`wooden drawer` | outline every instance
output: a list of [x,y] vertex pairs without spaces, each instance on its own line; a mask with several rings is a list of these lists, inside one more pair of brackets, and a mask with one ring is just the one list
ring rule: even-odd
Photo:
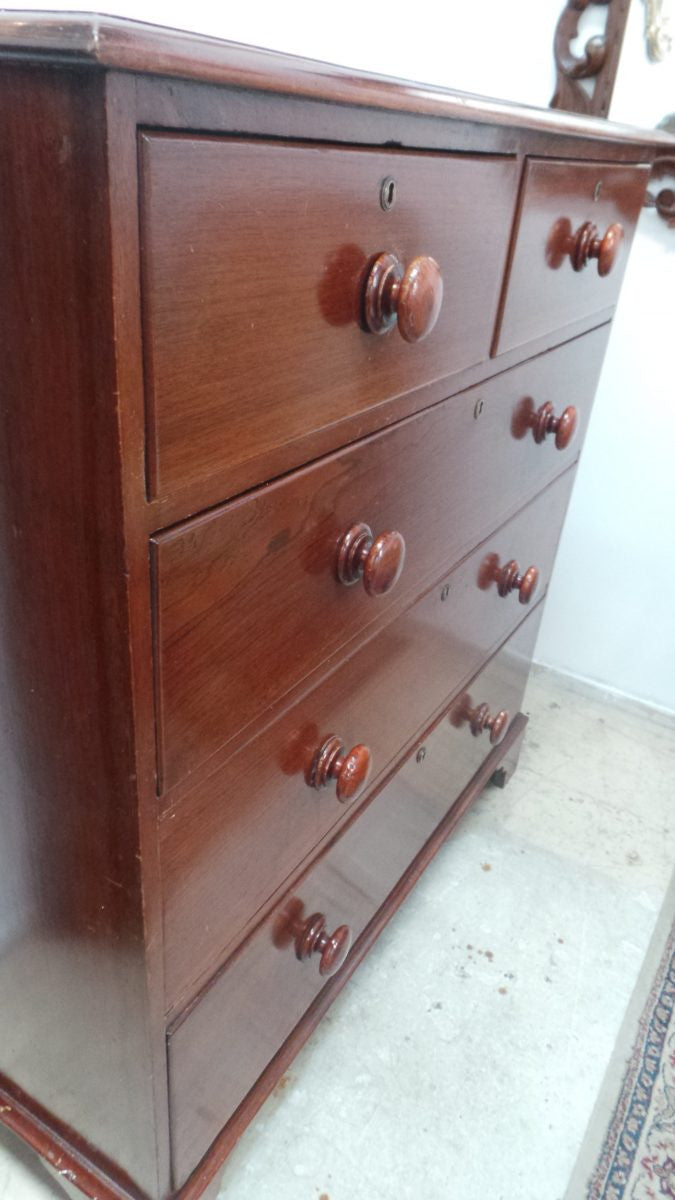
[[317,792],[305,780],[315,753],[329,735],[338,735],[347,749],[365,742],[373,758],[369,787],[374,789],[449,700],[521,620],[525,611],[515,595],[501,596],[494,584],[483,589],[485,566],[496,558],[503,564],[515,557],[523,568],[534,562],[541,570],[540,595],[545,590],[574,475],[571,469],[532,504],[463,561],[449,577],[362,647],[325,680],[230,759],[181,802],[165,813],[160,830],[165,939],[165,979],[167,1010],[183,1004],[214,971],[236,939],[241,938],[257,912],[345,818],[347,805],[336,800],[335,785]]
[[[650,167],[646,165],[620,165],[532,159],[527,161],[520,201],[516,239],[508,278],[503,316],[498,341],[498,351],[504,352],[588,316],[613,307],[617,301],[630,246],[644,198]],[[584,238],[577,235],[588,222],[593,224],[601,242],[611,225],[620,224],[624,237],[615,243],[617,252],[613,255],[609,241],[605,240],[601,258],[588,258],[583,252]],[[609,267],[607,275],[598,273]],[[572,266],[574,256],[578,270]]]
[[[346,923],[357,939],[492,748],[486,735],[473,737],[467,723],[459,723],[457,703],[425,742],[425,754],[420,763],[415,755],[342,834],[259,927],[184,1020],[175,1027],[168,1040],[172,1155],[175,1186],[183,1182],[324,986],[316,959],[298,962],[288,930],[289,918],[301,922],[314,913],[324,913],[329,930]],[[520,707],[539,621],[540,604],[470,686],[472,699],[488,703],[494,712],[506,708],[513,716]]]
[[[167,791],[354,638],[380,625],[394,607],[407,603],[574,460],[582,442],[610,326],[605,326],[293,475],[156,537],[152,548],[155,583],[156,658],[160,787]],[[390,594],[369,597],[361,583],[349,588],[338,582],[335,567],[340,536],[356,522],[366,522],[375,533],[395,529],[403,535],[407,550],[402,576]],[[554,435],[537,444],[526,415],[550,401],[559,415],[571,403],[578,408],[580,429],[566,449],[556,449]]]
[[[515,202],[515,159],[346,149],[337,147],[148,133],[141,136],[143,278],[150,491],[161,498],[200,480],[214,479],[213,498],[221,498],[234,466],[259,461],[254,483],[312,456],[311,450],[280,466],[273,456],[283,447],[400,394],[487,358],[489,352]],[[364,332],[360,325],[363,286],[368,265],[379,252],[394,252],[406,266],[418,255],[432,256],[441,268],[446,290],[436,328],[421,344],[407,344],[395,329],[383,337]],[[385,212],[379,198],[384,177],[395,179],[396,203]]]

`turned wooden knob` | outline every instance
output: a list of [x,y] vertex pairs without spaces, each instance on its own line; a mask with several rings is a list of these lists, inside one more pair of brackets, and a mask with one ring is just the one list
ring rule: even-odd
[[569,253],[573,269],[578,272],[584,269],[591,259],[596,259],[598,264],[598,274],[603,277],[609,274],[616,262],[624,234],[622,226],[618,223],[610,225],[602,238],[594,222],[586,221],[573,236],[572,235]]
[[358,744],[347,753],[341,739],[332,734],[324,742],[314,756],[308,776],[308,785],[318,790],[326,786],[332,779],[337,782],[336,793],[338,801],[345,802],[354,798],[365,784],[370,773],[371,763],[371,752],[365,745]]
[[560,416],[556,416],[551,402],[546,402],[530,417],[530,425],[533,430],[534,440],[539,444],[543,442],[550,433],[555,433],[555,445],[557,449],[562,450],[566,448],[572,440],[576,431],[578,416],[576,408],[570,405],[565,408]]
[[395,255],[381,252],[373,261],[366,280],[363,298],[363,318],[366,329],[374,333],[385,333],[397,323],[400,334],[407,342],[414,343],[426,337],[436,325],[443,298],[443,282],[439,266],[433,258],[426,256],[415,257],[406,269]]
[[501,710],[493,716],[486,702],[473,707],[470,695],[465,695],[460,702],[459,707],[451,717],[453,724],[458,725],[468,722],[473,735],[477,737],[483,734],[485,730],[489,731],[491,744],[497,744],[505,733],[509,720],[509,713],[505,710]]
[[394,587],[402,571],[405,559],[405,542],[401,534],[395,531],[387,531],[375,538],[368,524],[359,523],[353,526],[340,539],[336,564],[337,576],[340,582],[348,586],[362,579],[367,595],[377,596],[387,593]]
[[296,955],[300,961],[305,961],[316,953],[320,954],[319,972],[323,976],[330,976],[336,973],[343,964],[350,950],[352,941],[352,932],[348,926],[342,924],[331,935],[326,932],[326,916],[316,912],[294,930]]
[[537,567],[531,565],[521,576],[516,560],[511,560],[503,566],[495,568],[493,579],[497,584],[499,595],[505,597],[517,589],[520,603],[525,604],[529,603],[536,590],[539,579],[539,571]]

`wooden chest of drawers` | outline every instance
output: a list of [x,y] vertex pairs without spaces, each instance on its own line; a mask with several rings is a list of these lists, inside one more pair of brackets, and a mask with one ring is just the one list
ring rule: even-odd
[[520,709],[545,595],[647,177],[662,136],[466,97],[114,20],[22,18],[0,20],[0,232],[3,408],[0,444],[0,821],[0,1116],[83,1194],[105,1200],[193,1200],[213,1190],[227,1152],[445,837],[491,778],[502,785],[515,766],[526,721]]

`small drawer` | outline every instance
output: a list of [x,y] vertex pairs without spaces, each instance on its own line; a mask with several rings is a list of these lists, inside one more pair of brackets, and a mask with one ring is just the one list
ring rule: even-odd
[[[141,135],[143,295],[151,495],[165,497],[208,480],[213,484],[199,498],[219,500],[231,484],[233,468],[248,465],[238,490],[315,456],[315,450],[290,452],[287,448],[319,430],[336,429],[332,445],[340,444],[339,423],[397,396],[489,357],[516,195],[517,172],[514,158],[345,149],[339,147],[149,133]],[[405,341],[394,324],[384,336],[364,331],[366,313],[384,319],[396,300],[399,330],[414,338],[431,318],[439,280],[423,268],[412,277],[407,270],[419,258],[435,260],[445,286],[437,324],[422,343]],[[365,306],[366,281],[376,256],[392,254],[405,270],[405,287],[390,297],[384,271],[372,281]],[[390,177],[393,190],[381,186]]]
[[[342,649],[391,618],[390,609],[409,602],[572,463],[580,450],[610,328],[606,325],[314,465],[155,537],[152,546],[155,605],[156,681],[160,790],[168,791]],[[349,529],[366,524],[374,536],[363,575],[350,587],[339,581],[340,548]],[[381,534],[394,531],[405,540],[405,561],[400,579],[383,594],[367,594],[395,580],[391,554],[376,555]]]
[[[573,468],[477,549],[440,584],[347,659],[336,670],[165,813],[160,824],[160,850],[164,913],[165,979],[167,1011],[184,1005],[244,935],[258,912],[344,819],[356,792],[337,798],[345,775],[318,790],[309,785],[315,753],[334,734],[346,750],[366,745],[373,766],[362,797],[384,780],[408,748],[518,624],[528,610],[522,604],[534,579],[531,564],[540,569],[539,596],[544,594],[574,475]],[[363,764],[358,755],[348,761],[357,773]]]
[[[318,952],[299,962],[296,952],[308,953],[319,937],[309,937],[308,919],[316,914],[324,915],[328,934],[346,925],[355,939],[361,934],[492,749],[488,730],[474,737],[466,712],[485,704],[495,716],[503,710],[513,717],[520,707],[539,622],[540,604],[455,703],[425,742],[425,753],[420,762],[415,754],[267,917],[185,1018],[173,1028],[168,1044],[172,1155],[175,1187],[185,1180],[324,986],[319,964],[330,970],[331,946],[322,959]],[[334,944],[337,964],[347,948],[340,936]]]
[[650,165],[620,165],[531,159],[527,161],[520,203],[515,246],[507,283],[505,302],[497,349],[502,353],[601,311],[611,309],[617,301],[631,243],[644,198]]

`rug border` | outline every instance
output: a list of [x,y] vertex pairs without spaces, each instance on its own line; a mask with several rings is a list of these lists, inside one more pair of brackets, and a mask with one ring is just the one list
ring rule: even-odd
[[[671,1022],[675,989],[675,925],[671,924],[670,932],[639,1022],[634,1044],[614,1111],[595,1170],[588,1183],[587,1200],[603,1200],[608,1186],[612,1186],[617,1200],[622,1200],[629,1176],[633,1168],[641,1136],[650,1111],[654,1087],[658,1081],[662,1056]],[[635,1122],[636,1133],[631,1135],[632,1149],[629,1151],[622,1136],[629,1118]],[[670,1011],[666,1023],[658,1015],[658,1010],[665,1006]],[[629,1156],[629,1163],[617,1163],[618,1154]],[[617,1169],[625,1174],[623,1179],[612,1178]]]
[[675,875],[674,871],[657,917],[640,973],[624,1015],[614,1049],[601,1086],[565,1196],[565,1200],[577,1200],[583,1195],[586,1200],[604,1200],[603,1189],[607,1186],[619,1138],[624,1125],[643,1059],[652,1020],[675,967]]

